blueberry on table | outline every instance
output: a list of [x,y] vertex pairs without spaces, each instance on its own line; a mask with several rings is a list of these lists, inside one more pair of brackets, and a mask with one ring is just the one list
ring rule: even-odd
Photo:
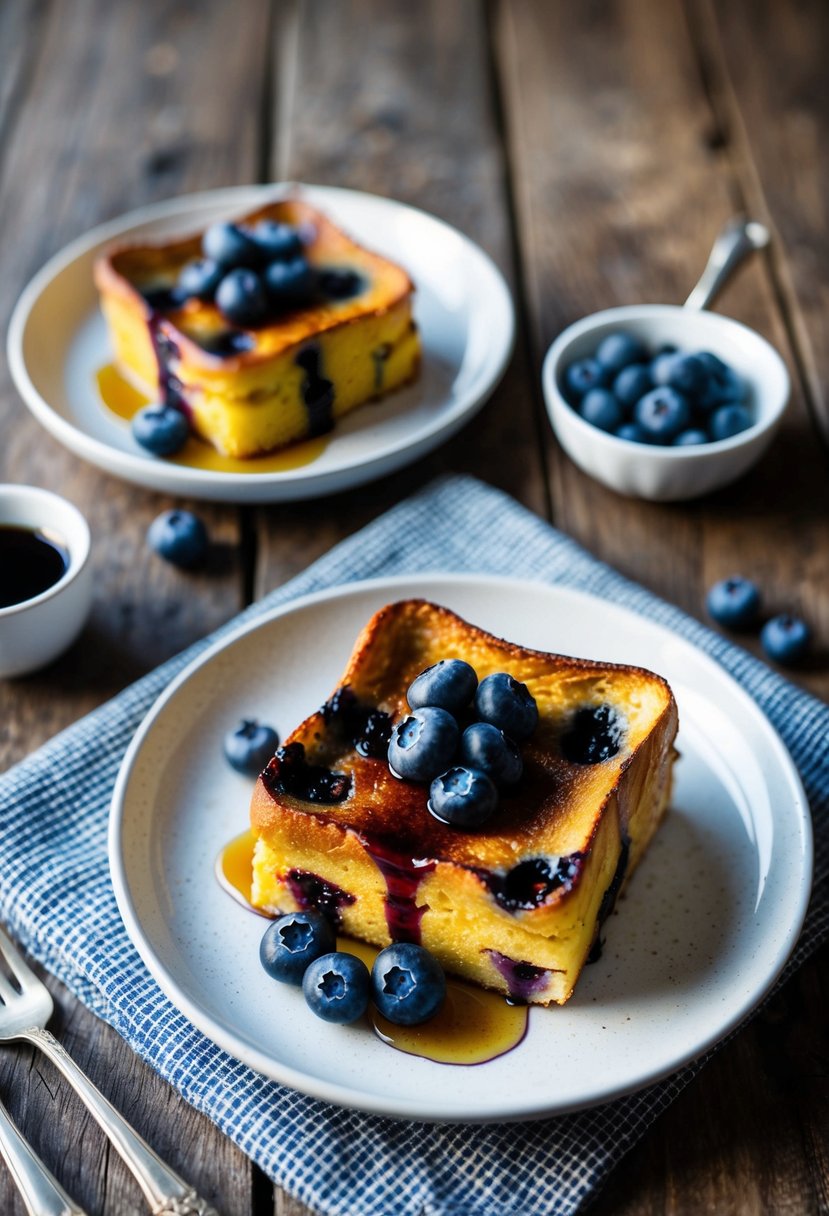
[[761,643],[768,656],[782,665],[793,664],[803,657],[809,646],[811,635],[809,628],[804,621],[790,614],[783,614],[768,620],[761,630]]
[[313,285],[313,277],[308,263],[304,257],[298,256],[286,261],[274,261],[267,266],[264,272],[265,289],[271,301],[276,305],[287,306],[306,300],[310,295]]
[[251,238],[261,250],[263,257],[268,260],[277,259],[287,259],[302,253],[302,241],[298,230],[291,225],[277,221],[265,219],[258,222],[250,231]]
[[368,1006],[371,984],[370,974],[364,962],[354,955],[338,951],[322,955],[311,962],[304,974],[302,981],[303,992],[307,1004],[313,1013],[323,1020],[337,1024],[348,1024],[354,1022],[364,1014]]
[[455,766],[431,781],[428,809],[433,816],[442,822],[461,828],[476,828],[488,820],[496,808],[498,801],[497,789],[491,778],[482,771],[463,766]]
[[205,258],[187,263],[179,273],[178,286],[185,296],[209,300],[213,298],[219,283],[227,271],[218,262]]
[[415,710],[394,725],[388,749],[388,763],[394,775],[404,779],[419,782],[429,781],[448,767],[455,753],[459,738],[459,729],[453,716],[445,710],[437,707],[423,707]]
[[469,705],[477,689],[478,681],[474,668],[465,661],[456,659],[443,659],[426,669],[412,682],[407,692],[407,700],[411,710],[432,705],[446,710],[452,714],[458,714]]
[[754,422],[747,408],[740,404],[730,403],[721,406],[713,413],[710,423],[710,431],[712,440],[717,441],[728,439],[750,428]]
[[379,1012],[390,1021],[399,1025],[415,1025],[426,1021],[438,1012],[445,999],[446,984],[443,970],[435,958],[422,946],[409,943],[395,943],[381,951],[374,963],[371,974],[372,997]]
[[609,432],[614,431],[623,421],[624,416],[623,409],[613,393],[603,388],[597,388],[589,391],[582,400],[578,408],[579,415],[587,422],[599,429]]
[[710,616],[718,623],[728,628],[737,629],[748,628],[754,624],[760,607],[760,593],[755,584],[748,579],[738,575],[733,575],[714,584],[708,592],[706,604]]
[[321,912],[313,909],[283,915],[269,925],[260,943],[260,962],[267,973],[273,978],[281,982],[300,985],[308,966],[316,959],[336,951],[336,939],[333,927]]
[[649,366],[643,363],[637,363],[625,367],[618,373],[613,382],[612,387],[613,394],[622,406],[628,409],[632,409],[638,400],[654,387]]
[[690,409],[687,399],[679,392],[669,387],[659,387],[646,394],[635,406],[635,420],[644,432],[649,442],[659,444],[669,444],[682,430],[686,429],[690,419]]
[[630,442],[647,443],[648,439],[642,428],[635,422],[623,423],[614,433],[617,437]]
[[462,736],[459,753],[460,762],[463,766],[485,772],[498,787],[513,785],[519,781],[523,772],[523,761],[517,744],[501,730],[487,722],[476,722],[467,727]]
[[507,673],[501,672],[486,677],[479,685],[475,700],[475,707],[478,719],[493,725],[517,742],[527,739],[533,732],[538,722],[538,711],[536,703],[526,686]]
[[159,403],[145,406],[132,417],[131,430],[134,438],[143,448],[157,456],[171,456],[178,452],[185,444],[190,434],[190,426],[187,418],[181,411],[171,406]]
[[699,428],[690,428],[679,433],[673,441],[673,446],[695,446],[707,444],[711,440],[706,431]]
[[176,509],[163,512],[151,524],[147,534],[148,541],[152,549],[160,556],[174,565],[185,568],[192,568],[201,564],[206,557],[209,545],[207,531],[202,521],[194,514],[185,510]]
[[215,303],[227,320],[246,329],[261,324],[267,316],[268,304],[266,292],[261,279],[254,270],[243,268],[236,268],[229,271],[220,281],[215,293]]
[[254,719],[246,719],[233,731],[228,733],[224,740],[224,754],[229,764],[238,772],[246,776],[257,777],[271,759],[279,745],[279,736],[273,728]]
[[225,269],[257,266],[262,260],[262,250],[250,234],[234,223],[218,223],[211,226],[206,230],[202,239],[202,250],[205,257],[221,264]]
[[586,393],[594,388],[603,387],[608,377],[608,373],[595,359],[585,358],[572,363],[567,366],[563,374],[564,394],[571,404],[579,402]]
[[624,331],[617,331],[609,334],[601,341],[597,349],[595,357],[598,362],[610,372],[615,374],[631,364],[643,363],[648,357],[648,353],[642,342],[632,334]]

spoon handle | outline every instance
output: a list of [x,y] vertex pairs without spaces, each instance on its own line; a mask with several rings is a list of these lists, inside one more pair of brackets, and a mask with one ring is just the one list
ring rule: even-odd
[[770,234],[767,228],[759,222],[737,217],[728,222],[716,239],[704,271],[685,303],[685,307],[697,310],[705,309],[711,304],[735,269],[749,253],[763,248],[769,243]]

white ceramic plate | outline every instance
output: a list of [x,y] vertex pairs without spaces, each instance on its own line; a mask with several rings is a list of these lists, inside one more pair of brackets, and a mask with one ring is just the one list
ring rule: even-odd
[[[768,990],[796,942],[812,877],[810,822],[802,785],[778,736],[750,698],[714,662],[673,634],[627,611],[573,591],[492,578],[428,576],[368,582],[314,596],[272,614],[205,653],[171,685],[148,715],[126,755],[114,795],[110,843],[111,866],[119,906],[131,938],[165,993],[206,1035],[262,1073],[322,1099],[389,1115],[435,1120],[486,1120],[537,1117],[594,1104],[634,1091],[697,1057],[739,1023]],[[257,952],[264,921],[232,901],[213,878],[213,863],[224,843],[246,828],[250,783],[230,770],[221,756],[222,736],[244,716],[259,715],[285,733],[331,694],[362,624],[383,604],[412,595],[425,595],[501,636],[533,647],[649,666],[669,679],[679,702],[681,755],[672,810],[607,929],[603,958],[585,970],[568,1005],[530,1011],[528,1035],[516,1049],[488,1063],[471,1067],[447,1066],[397,1052],[374,1037],[366,1026],[336,1027],[319,1021],[305,1008],[301,991],[271,983],[260,969]]]
[[[65,447],[114,475],[164,492],[225,501],[285,501],[321,496],[361,484],[408,464],[446,440],[483,405],[502,375],[512,348],[515,317],[510,294],[499,271],[481,249],[453,228],[430,215],[391,200],[340,188],[279,185],[226,189],[183,197],[135,211],[91,232],[55,255],[26,288],[13,313],[8,336],[8,359],[16,387],[35,416]],[[140,238],[162,239],[200,229],[216,219],[234,217],[290,191],[300,193],[363,244],[402,263],[416,284],[415,315],[422,334],[424,358],[419,380],[384,400],[382,409],[357,409],[339,424],[321,454],[309,465],[277,472],[243,473],[204,471],[155,458],[133,441],[128,424],[110,414],[100,401],[95,382],[96,371],[111,360],[110,344],[91,275],[95,257],[114,242]]]

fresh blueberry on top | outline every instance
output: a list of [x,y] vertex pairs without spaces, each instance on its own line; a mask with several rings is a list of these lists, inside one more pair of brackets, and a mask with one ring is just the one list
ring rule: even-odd
[[404,779],[419,782],[427,782],[448,767],[455,753],[459,737],[459,729],[453,716],[443,709],[435,707],[423,707],[417,709],[394,725],[388,750],[388,763],[394,775]]
[[679,433],[673,441],[673,446],[695,446],[709,443],[709,436],[706,431],[699,428],[690,428]]
[[623,423],[615,432],[616,437],[632,442],[647,443],[648,439],[642,428],[635,422]]
[[208,300],[213,298],[217,287],[226,272],[225,268],[211,259],[203,258],[186,264],[179,274],[178,286],[187,297],[194,297]]
[[709,378],[709,374],[704,363],[694,354],[678,354],[673,357],[667,368],[667,385],[689,397],[695,396],[704,386]]
[[229,764],[237,771],[247,776],[257,777],[271,759],[279,745],[279,736],[273,728],[254,719],[244,719],[236,729],[225,736],[224,743],[224,754]]
[[561,740],[562,753],[570,763],[588,765],[604,762],[617,754],[622,746],[623,730],[622,719],[614,706],[604,703],[596,706],[583,706],[574,713]]
[[381,951],[374,962],[371,974],[372,996],[378,1011],[391,1022],[400,1025],[415,1025],[426,1021],[438,1012],[445,999],[446,984],[443,970],[435,958],[422,946],[410,943],[395,943]]
[[461,712],[470,704],[477,688],[478,682],[474,668],[463,660],[445,659],[437,662],[418,675],[407,690],[407,700],[411,709],[434,705],[455,715]]
[[190,432],[189,422],[181,411],[165,404],[150,404],[141,409],[132,417],[131,428],[133,438],[143,447],[157,456],[171,456],[180,450],[188,439]]
[[708,592],[706,604],[709,614],[718,623],[731,629],[744,629],[754,624],[760,607],[760,594],[756,585],[748,579],[738,575],[733,575],[714,584]]
[[618,373],[613,382],[612,389],[614,395],[623,407],[630,409],[653,387],[653,383],[649,366],[643,363],[628,365]]
[[514,741],[501,730],[487,722],[476,722],[467,727],[462,736],[459,754],[460,762],[467,767],[485,772],[498,787],[513,785],[519,781],[523,772],[523,763],[520,750]]
[[783,665],[796,663],[807,651],[811,637],[809,628],[804,621],[790,614],[783,614],[768,620],[762,629],[760,637],[762,646],[770,658]]
[[151,524],[147,534],[148,542],[153,550],[170,563],[183,568],[193,568],[201,564],[206,558],[209,545],[208,534],[202,521],[191,512],[179,508],[161,513]]
[[635,406],[634,419],[645,433],[649,442],[660,444],[669,444],[682,430],[686,429],[690,419],[690,409],[687,399],[679,392],[669,387],[659,387],[646,394]]
[[498,794],[494,783],[485,772],[463,766],[457,766],[449,769],[431,782],[428,809],[433,816],[442,822],[461,828],[474,828],[480,826],[493,814],[498,802]]
[[585,421],[598,428],[608,432],[614,431],[622,422],[624,416],[622,407],[612,392],[602,388],[595,388],[586,393],[578,407],[578,412]]
[[479,685],[475,699],[475,707],[478,719],[493,725],[517,742],[527,739],[533,732],[538,722],[538,711],[536,703],[526,686],[507,673],[501,672],[486,677]]
[[322,268],[317,275],[317,286],[324,296],[337,300],[343,300],[352,298],[362,292],[366,284],[362,276],[350,268],[329,268]]
[[205,257],[220,264],[227,269],[238,267],[254,267],[262,261],[262,251],[252,236],[235,223],[217,223],[209,227],[205,232],[202,239],[202,250]]
[[258,222],[250,232],[250,236],[260,248],[264,257],[268,260],[275,259],[287,259],[302,253],[302,241],[298,230],[291,225],[270,219],[266,219]]
[[565,395],[571,404],[579,402],[585,394],[593,388],[602,387],[607,379],[608,373],[595,359],[585,358],[572,363],[565,369],[563,377]]
[[713,440],[718,441],[730,438],[751,427],[753,422],[751,415],[746,407],[740,404],[731,403],[723,405],[716,409],[711,418],[710,425],[710,432]]
[[150,308],[155,313],[164,314],[175,311],[185,303],[186,295],[177,284],[172,286],[155,284],[139,289],[140,293]]
[[266,293],[261,278],[254,270],[243,268],[236,268],[229,271],[220,281],[215,293],[215,303],[227,320],[244,328],[256,327],[266,319],[268,305]]
[[348,1024],[354,1022],[364,1014],[368,1006],[371,983],[370,973],[364,962],[354,955],[338,951],[320,956],[310,963],[302,979],[302,987],[306,1002],[311,1011],[323,1020],[337,1024]]
[[316,909],[285,914],[271,923],[265,932],[260,945],[260,962],[271,977],[282,982],[300,985],[307,968],[316,959],[336,950],[335,932],[329,921]]
[[600,343],[597,349],[595,357],[598,362],[610,372],[614,374],[632,364],[641,363],[649,357],[642,342],[633,335],[624,331],[617,331],[607,335]]
[[309,265],[304,257],[298,256],[286,261],[273,261],[264,271],[265,288],[270,299],[276,305],[285,307],[307,299],[312,289],[313,279]]

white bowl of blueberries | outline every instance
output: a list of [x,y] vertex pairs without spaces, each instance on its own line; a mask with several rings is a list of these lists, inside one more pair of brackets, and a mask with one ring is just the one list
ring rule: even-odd
[[543,365],[542,382],[548,413],[561,446],[583,470],[619,493],[659,501],[691,499],[725,486],[745,473],[769,447],[789,401],[790,383],[786,367],[777,351],[755,331],[725,316],[681,306],[643,305],[614,308],[591,315],[565,329],[550,347]]

